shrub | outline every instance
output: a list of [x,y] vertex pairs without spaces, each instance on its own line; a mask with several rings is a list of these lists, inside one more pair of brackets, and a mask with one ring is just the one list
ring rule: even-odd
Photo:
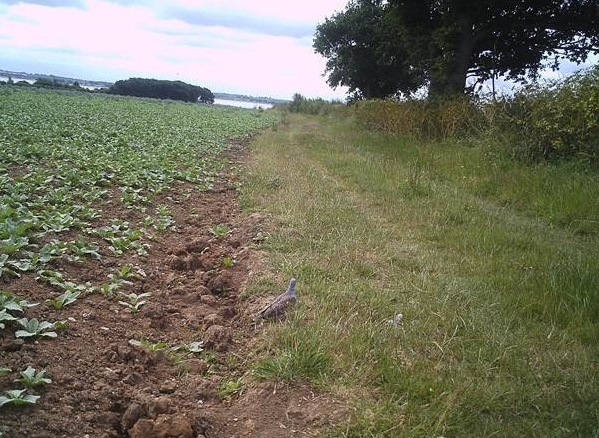
[[484,114],[477,103],[465,95],[440,101],[411,100],[399,102],[391,100],[373,100],[358,102],[352,106],[352,112],[357,119],[369,127],[375,129],[419,139],[435,139],[458,138],[482,131],[486,127]]
[[327,101],[321,98],[307,98],[298,93],[295,93],[292,102],[289,104],[288,108],[290,112],[303,113],[317,115],[325,115],[330,113],[335,104]]
[[597,162],[599,157],[599,65],[586,71],[580,72],[564,80],[555,82],[545,86],[537,85],[528,86],[504,102],[506,113],[503,125],[511,132],[515,142],[514,152],[516,156],[533,161],[537,161],[542,158],[551,160],[578,157],[586,161]]

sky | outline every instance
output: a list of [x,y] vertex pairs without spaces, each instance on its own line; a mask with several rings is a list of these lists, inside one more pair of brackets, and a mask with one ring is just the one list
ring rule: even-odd
[[334,90],[327,85],[324,73],[326,59],[313,52],[312,43],[316,25],[345,7],[347,0],[304,0],[300,1],[254,0],[51,0],[0,0],[0,69],[112,82],[133,77],[178,80],[209,88],[214,92],[223,92],[288,99],[298,92],[307,97],[344,98],[345,88]]
[[[345,99],[346,89],[342,87],[333,90],[326,83],[324,58],[313,52],[312,43],[316,25],[337,12],[345,9],[347,0],[307,0],[295,1],[271,0],[0,0],[0,69],[112,82],[133,77],[179,80],[220,92],[289,99],[297,92],[307,97],[321,97],[327,99]],[[546,72],[545,77],[562,77],[583,67],[564,61],[559,72]],[[514,85],[498,81],[499,91],[510,92]],[[598,62],[594,56],[587,65]]]

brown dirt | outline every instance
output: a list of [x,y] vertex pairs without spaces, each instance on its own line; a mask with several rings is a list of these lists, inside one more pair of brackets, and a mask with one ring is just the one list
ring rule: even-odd
[[[229,165],[211,191],[199,192],[183,182],[153,201],[153,205],[166,204],[170,206],[177,225],[175,230],[158,234],[146,256],[125,255],[115,258],[103,243],[100,260],[77,263],[60,261],[53,266],[79,282],[107,283],[107,273],[129,262],[141,267],[147,275],[126,288],[125,293],[151,292],[147,304],[135,315],[115,300],[98,293],[86,295],[60,311],[44,304],[44,300],[61,294],[29,274],[17,279],[1,280],[0,288],[9,290],[21,298],[42,304],[26,310],[25,316],[49,321],[68,320],[68,327],[60,332],[57,338],[22,342],[14,337],[14,327],[0,331],[0,365],[12,368],[14,373],[0,378],[0,390],[14,389],[16,373],[27,365],[46,370],[53,383],[34,391],[42,397],[32,406],[2,407],[0,429],[4,437],[117,437],[146,438],[182,437],[186,438],[315,436],[324,426],[346,419],[347,410],[327,396],[315,394],[306,386],[277,386],[271,382],[258,382],[249,376],[247,367],[261,330],[268,330],[268,325],[257,330],[252,323],[252,317],[266,301],[281,291],[265,291],[263,296],[242,300],[240,296],[254,276],[264,274],[264,265],[254,238],[267,231],[267,222],[261,214],[245,215],[240,212],[233,168],[245,159],[244,149],[238,146],[231,149]],[[174,346],[202,340],[204,351],[200,354],[177,355],[167,350],[153,352],[146,346],[132,345],[129,340],[142,340]],[[135,224],[143,214],[108,203],[102,206],[105,217],[123,217]],[[242,377],[241,392],[227,396],[218,390],[222,384]],[[217,224],[225,224],[230,231],[225,237],[215,237],[208,229]],[[235,260],[233,267],[223,267],[225,256]],[[272,274],[280,285],[283,290],[288,280]]]

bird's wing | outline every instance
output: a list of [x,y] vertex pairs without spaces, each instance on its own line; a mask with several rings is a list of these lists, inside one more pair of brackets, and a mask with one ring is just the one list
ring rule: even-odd
[[263,308],[256,316],[256,318],[267,318],[272,316],[276,317],[282,315],[286,312],[287,307],[292,304],[296,301],[296,297],[294,295],[286,294],[286,293],[279,296],[271,303]]

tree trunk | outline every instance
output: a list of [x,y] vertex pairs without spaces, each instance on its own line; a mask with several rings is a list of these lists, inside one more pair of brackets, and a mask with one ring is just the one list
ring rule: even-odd
[[458,30],[456,33],[456,38],[448,46],[450,47],[441,49],[442,55],[446,59],[443,63],[435,72],[433,67],[431,71],[428,99],[434,99],[463,94],[465,92],[466,80],[475,41],[471,21],[468,17],[463,16],[457,22]]

